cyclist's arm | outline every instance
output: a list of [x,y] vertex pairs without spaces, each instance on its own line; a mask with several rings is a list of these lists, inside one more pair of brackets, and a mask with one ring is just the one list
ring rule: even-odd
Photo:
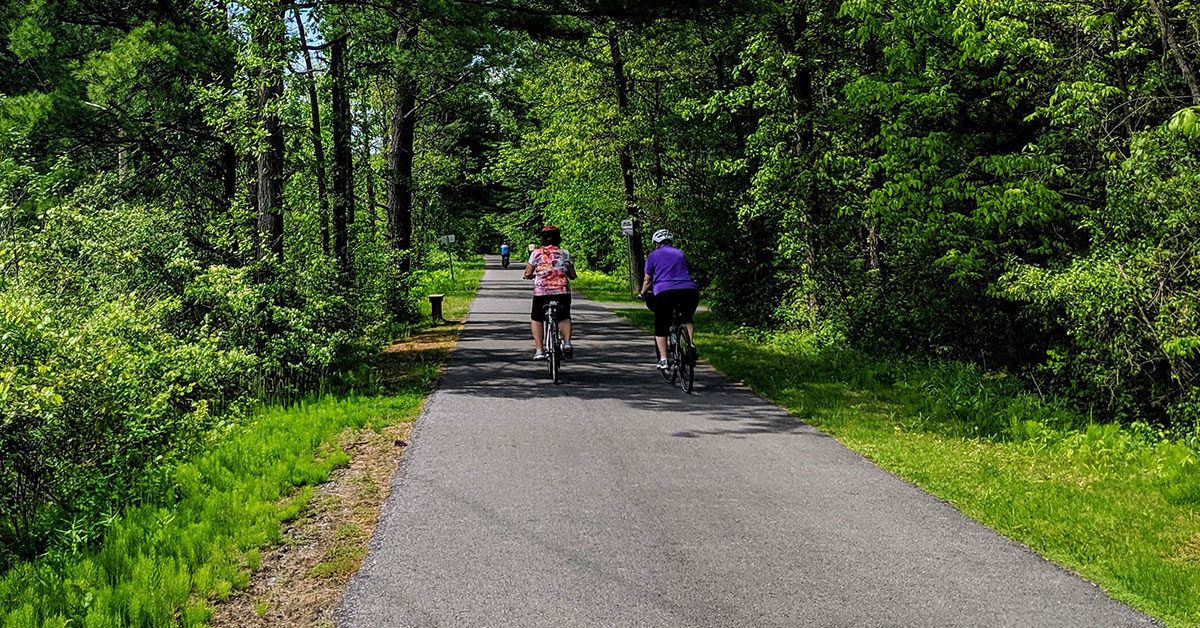
[[533,279],[535,272],[534,266],[527,262],[525,266],[524,275],[524,279]]
[[651,290],[652,286],[652,275],[647,273],[644,277],[643,285],[640,291],[641,294],[645,294]]

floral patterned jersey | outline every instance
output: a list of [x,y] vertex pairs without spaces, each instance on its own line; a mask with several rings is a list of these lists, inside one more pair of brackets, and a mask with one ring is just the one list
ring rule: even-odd
[[570,294],[568,274],[573,264],[568,251],[557,246],[547,246],[533,250],[528,263],[534,267],[534,296],[540,296]]

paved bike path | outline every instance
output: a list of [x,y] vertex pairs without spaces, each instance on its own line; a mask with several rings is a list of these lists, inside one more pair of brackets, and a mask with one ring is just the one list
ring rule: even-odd
[[544,363],[533,363],[528,324],[531,288],[517,264],[501,271],[497,258],[490,262],[457,349],[417,425],[362,567],[348,587],[339,615],[339,627],[512,627],[635,626],[690,627],[865,626],[1143,626],[1159,624],[1104,595],[1098,588],[967,518],[943,502],[888,473],[787,413],[703,366],[697,369],[696,396],[670,388],[653,369],[653,350],[646,335],[578,294],[573,305],[577,358],[564,364],[562,386],[548,382]]

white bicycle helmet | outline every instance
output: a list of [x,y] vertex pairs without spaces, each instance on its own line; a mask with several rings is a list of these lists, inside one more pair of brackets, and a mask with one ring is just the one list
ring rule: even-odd
[[673,235],[666,229],[659,229],[653,234],[652,239],[653,243],[657,244],[664,241],[673,240]]

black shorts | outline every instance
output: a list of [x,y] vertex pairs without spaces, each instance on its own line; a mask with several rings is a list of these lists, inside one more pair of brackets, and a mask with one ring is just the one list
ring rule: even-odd
[[695,289],[676,289],[661,292],[653,296],[654,326],[654,335],[664,337],[668,335],[672,319],[672,312],[677,309],[680,313],[679,318],[680,323],[692,323],[700,298],[699,291]]
[[545,314],[544,310],[547,303],[551,301],[558,301],[559,305],[558,312],[558,321],[571,320],[571,294],[557,295],[534,296],[532,304],[531,317],[531,321],[545,322]]

